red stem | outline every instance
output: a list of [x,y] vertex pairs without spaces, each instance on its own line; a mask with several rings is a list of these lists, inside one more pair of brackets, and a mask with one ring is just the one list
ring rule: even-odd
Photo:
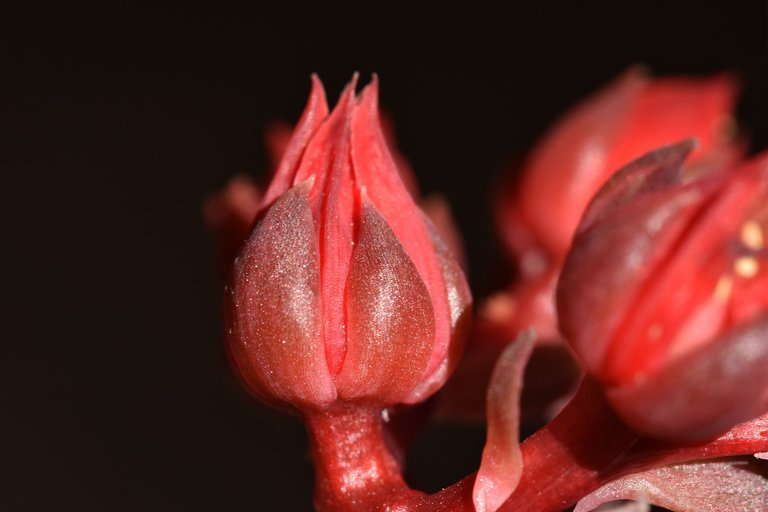
[[314,502],[317,511],[340,511],[379,510],[395,507],[422,494],[410,489],[404,481],[396,461],[384,442],[381,415],[379,409],[350,405],[338,405],[328,410],[304,414],[308,431],[316,477]]
[[619,419],[605,399],[598,384],[586,378],[576,395],[561,413],[551,422],[525,441],[521,446],[523,457],[523,473],[517,489],[499,510],[519,512],[558,512],[568,508],[590,492],[610,481],[630,473],[638,472],[654,467],[695,460],[726,456],[745,455],[768,449],[768,415],[734,427],[716,439],[687,446],[676,445],[641,437]]
[[[715,440],[688,446],[678,446],[639,437],[615,415],[596,383],[587,378],[573,399],[557,417],[522,444],[523,475],[515,491],[499,510],[510,512],[559,512],[566,509],[593,490],[616,478],[652,467],[693,460],[768,451],[768,415],[734,427]],[[410,489],[402,478],[398,465],[384,441],[380,410],[347,406],[335,406],[332,410],[305,415],[316,471],[315,506],[320,511],[397,510],[411,512],[468,512],[474,510],[472,496],[475,474],[433,495],[427,495]]]
[[553,421],[522,443],[523,473],[519,485],[500,510],[520,512],[559,512],[572,505],[582,497],[616,475],[620,468],[616,462],[639,440],[638,436],[618,419],[604,399],[597,385],[589,380],[585,380],[575,397]]

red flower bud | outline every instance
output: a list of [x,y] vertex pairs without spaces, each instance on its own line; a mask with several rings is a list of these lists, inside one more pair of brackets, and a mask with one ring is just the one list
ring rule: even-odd
[[471,299],[462,272],[428,220],[417,207],[402,182],[382,134],[378,111],[376,78],[357,98],[354,93],[355,81],[348,85],[335,109],[329,115],[322,86],[315,77],[308,104],[265,195],[259,218],[233,265],[225,302],[225,329],[232,360],[248,387],[262,398],[284,402],[301,409],[322,409],[339,400],[361,402],[378,406],[421,400],[439,388],[453,369],[460,353]]
[[730,114],[734,106],[737,89],[736,81],[726,75],[703,79],[679,78],[651,79],[634,68],[592,97],[580,104],[555,125],[534,149],[522,170],[520,181],[511,187],[506,187],[496,200],[496,215],[501,237],[508,249],[519,258],[523,275],[530,277],[545,271],[549,262],[558,263],[566,253],[580,217],[590,199],[611,174],[625,164],[658,147],[671,144],[688,137],[695,137],[701,142],[692,155],[692,165],[701,165],[732,160],[741,152],[741,144],[732,144],[734,127]]
[[583,216],[562,273],[558,291],[558,308],[561,330],[590,373],[602,380],[614,405],[625,420],[639,430],[660,437],[694,440],[711,436],[768,410],[768,251],[765,239],[768,228],[768,153],[728,171],[698,175],[683,172],[682,163],[694,146],[689,141],[648,154],[618,172],[597,194]]

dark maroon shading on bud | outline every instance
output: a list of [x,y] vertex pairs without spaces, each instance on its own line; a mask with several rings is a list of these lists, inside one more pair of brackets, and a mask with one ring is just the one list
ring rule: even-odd
[[664,367],[647,380],[640,383],[614,387],[608,390],[609,398],[624,419],[633,425],[642,425],[645,433],[658,437],[674,438],[676,432],[682,432],[681,441],[711,438],[734,425],[758,416],[768,409],[768,337],[768,312],[725,333],[699,350]]
[[585,213],[564,266],[558,289],[558,311],[561,329],[588,371],[604,384],[608,396],[624,420],[643,433],[665,439],[690,442],[712,437],[733,425],[768,411],[768,258],[764,240],[768,227],[768,154],[736,167],[695,175],[683,172],[683,160],[692,147],[689,141],[653,152],[622,169],[601,189]]
[[580,227],[572,249],[568,254],[558,286],[557,300],[560,329],[590,372],[599,374],[605,371],[602,364],[612,337],[643,284],[651,275],[657,264],[664,260],[708,194],[713,194],[712,187],[683,187],[679,189],[657,189],[653,184],[665,181],[656,177],[678,176],[677,183],[683,181],[678,167],[690,149],[690,143],[686,142],[645,156],[618,172],[598,194],[584,214],[585,223]]

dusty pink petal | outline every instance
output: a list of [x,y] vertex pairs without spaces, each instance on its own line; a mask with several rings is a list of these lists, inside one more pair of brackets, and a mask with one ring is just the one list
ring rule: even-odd
[[640,499],[676,512],[768,512],[768,469],[765,463],[750,458],[739,458],[682,464],[659,468],[627,476],[612,482],[598,489],[580,501],[573,512],[590,512],[603,503],[626,499]]
[[364,196],[360,217],[359,234],[349,267],[346,309],[347,332],[350,340],[341,370],[335,379],[339,397],[345,400],[375,399],[384,403],[398,402],[412,390],[421,379],[433,349],[434,333],[434,315],[428,292],[415,267],[380,213]]
[[759,459],[763,459],[768,460],[768,452],[764,452],[760,453],[756,453],[755,456],[755,457]]
[[374,76],[370,84],[363,89],[353,113],[351,128],[351,154],[357,186],[366,190],[370,200],[383,217],[415,266],[421,279],[426,285],[434,309],[435,325],[434,350],[425,372],[425,379],[440,370],[451,339],[451,322],[448,296],[441,266],[426,224],[415,220],[421,213],[406,189],[393,161],[389,148],[382,133],[378,109],[378,79]]
[[314,180],[309,199],[316,230],[319,239],[321,274],[323,334],[328,364],[333,376],[340,370],[346,348],[344,298],[346,282],[353,245],[353,228],[355,189],[352,166],[349,156],[350,148],[350,122],[355,99],[354,95],[357,77],[355,75],[342,93],[338,103],[326,120],[317,129],[303,153],[300,164],[293,179],[295,184],[311,178]]
[[440,388],[454,371],[462,356],[472,323],[472,297],[464,274],[450,247],[441,238],[441,233],[425,214],[425,221],[440,264],[448,298],[451,340],[441,362],[435,371],[425,377],[422,381],[403,401],[407,403],[416,403],[422,401]]
[[303,183],[286,192],[270,207],[254,229],[234,263],[231,281],[225,294],[225,333],[233,361],[248,385],[254,392],[289,403],[322,406],[334,401],[336,394],[326,363],[319,312],[319,250],[308,199],[309,183]]
[[532,331],[527,331],[505,349],[495,366],[487,395],[487,417],[488,425],[486,442],[473,490],[473,500],[477,512],[495,512],[516,488],[522,473],[522,459],[519,436],[520,410],[520,397],[525,366],[534,346],[535,336]]

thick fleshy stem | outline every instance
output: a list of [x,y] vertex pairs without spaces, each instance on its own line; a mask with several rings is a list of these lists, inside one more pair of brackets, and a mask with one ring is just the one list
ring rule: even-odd
[[620,468],[616,462],[639,441],[639,437],[615,415],[603,397],[597,383],[585,380],[574,398],[553,421],[530,437],[522,444],[523,464],[523,475],[516,490],[500,509],[501,511],[530,512],[562,511],[607,480],[615,477]]
[[400,510],[405,503],[422,494],[410,489],[404,481],[397,463],[384,440],[380,409],[363,406],[341,404],[324,411],[307,413],[303,416],[309,433],[312,455],[315,466],[315,506],[318,511]]
[[[716,439],[688,446],[673,445],[641,437],[619,419],[605,399],[599,385],[587,377],[574,397],[557,417],[522,444],[523,472],[517,488],[499,510],[519,512],[560,512],[605,483],[625,475],[651,468],[693,460],[768,452],[768,415],[734,427]],[[472,494],[476,473],[435,494],[427,495],[409,488],[402,478],[397,463],[384,442],[380,410],[337,405],[330,410],[305,415],[316,468],[315,506],[320,511],[382,510],[405,512],[468,512],[474,510]]]
[[618,418],[606,400],[598,384],[587,377],[571,401],[555,419],[525,441],[521,447],[523,458],[523,474],[516,490],[499,510],[519,512],[559,512],[574,504],[581,498],[607,482],[626,475],[648,469],[682,462],[728,456],[749,455],[768,449],[768,415],[734,427],[715,439],[686,446],[674,445],[640,436]]

